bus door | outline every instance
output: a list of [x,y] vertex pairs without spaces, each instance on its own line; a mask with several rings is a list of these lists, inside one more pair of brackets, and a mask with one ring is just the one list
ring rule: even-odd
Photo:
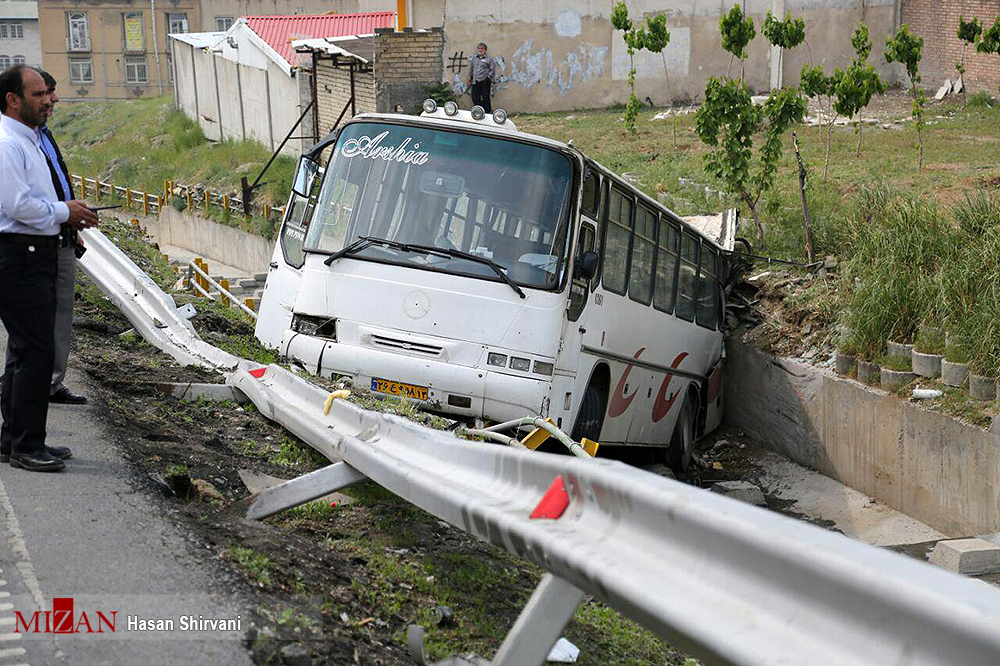
[[284,216],[270,264],[264,291],[259,306],[254,336],[265,346],[276,349],[280,346],[284,333],[290,325],[294,306],[301,281],[305,255],[302,249],[306,230],[311,218],[322,176],[322,168],[312,160],[301,157],[290,197],[286,205]]

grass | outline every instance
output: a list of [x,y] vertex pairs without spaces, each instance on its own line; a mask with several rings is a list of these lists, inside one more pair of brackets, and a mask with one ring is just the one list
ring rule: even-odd
[[272,564],[268,557],[249,548],[239,547],[232,547],[225,552],[224,557],[232,561],[235,566],[242,571],[245,576],[258,587],[266,589],[270,588],[272,584]]
[[895,371],[902,372],[908,372],[912,371],[912,360],[908,357],[891,356],[886,354],[878,358],[878,364],[882,367]]
[[[823,178],[824,141],[821,126],[796,127],[804,162],[810,174],[809,204],[814,220],[815,245],[820,255],[840,252],[843,242],[843,212],[850,199],[874,181],[886,181],[901,193],[928,197],[941,206],[961,200],[965,192],[1000,174],[996,156],[1000,143],[1000,107],[980,104],[964,107],[956,100],[930,106],[925,134],[925,169],[916,170],[916,130],[911,122],[902,124],[902,129],[882,129],[877,126],[866,126],[861,158],[855,156],[854,128],[839,125],[833,128],[829,177]],[[620,109],[515,116],[518,129],[565,141],[572,139],[575,146],[615,171],[638,173],[641,188],[651,194],[662,193],[670,207],[682,215],[718,210],[721,203],[705,201],[704,194],[680,185],[678,177],[690,178],[716,189],[725,189],[703,171],[705,148],[694,132],[694,114],[678,116],[678,144],[676,150],[671,142],[672,119],[652,120],[658,109],[640,111],[637,136],[630,136],[623,128]],[[801,209],[794,155],[787,136],[775,186],[762,200],[762,219],[767,230],[768,253],[776,257],[800,259],[804,256]],[[890,120],[909,116],[909,103],[899,105],[899,112],[886,114]]]
[[[209,141],[196,123],[174,108],[170,96],[131,100],[61,103],[49,125],[60,144],[70,172],[153,193],[163,192],[165,178],[190,186],[199,185],[207,190],[240,197],[240,178],[245,175],[252,181],[270,157],[270,151],[255,141]],[[279,156],[264,177],[266,184],[258,190],[256,201],[279,205],[286,201],[295,163],[291,157]],[[249,223],[233,218],[229,223],[259,233],[266,230],[267,222],[257,219]]]

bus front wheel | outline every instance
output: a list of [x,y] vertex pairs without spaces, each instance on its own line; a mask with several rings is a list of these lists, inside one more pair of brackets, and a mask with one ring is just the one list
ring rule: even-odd
[[579,442],[583,437],[598,442],[602,427],[605,408],[605,401],[599,388],[591,384],[585,391],[583,400],[570,437],[575,441]]
[[685,398],[676,422],[667,452],[667,461],[670,468],[677,472],[686,472],[690,466],[694,445],[694,422],[693,405],[690,398]]

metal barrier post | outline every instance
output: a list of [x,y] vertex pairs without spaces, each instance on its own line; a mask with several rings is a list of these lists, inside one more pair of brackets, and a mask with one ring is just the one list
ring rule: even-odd
[[559,577],[546,573],[503,642],[491,663],[495,666],[516,666],[534,664],[544,664],[547,656],[566,625],[572,618],[584,597],[583,591]]
[[208,189],[204,190],[204,195],[205,211],[207,214],[210,210],[210,203],[211,195]]
[[149,199],[147,191],[143,191],[142,201],[143,207],[143,214],[148,216],[149,212]]
[[126,187],[125,202],[125,211],[131,211],[132,195],[132,190],[128,187]]
[[187,209],[191,209],[192,205],[192,193],[191,189],[188,189],[186,193],[187,206],[186,207]]
[[229,199],[228,195],[224,194],[222,196],[222,206],[224,215],[228,215],[230,211],[229,210]]

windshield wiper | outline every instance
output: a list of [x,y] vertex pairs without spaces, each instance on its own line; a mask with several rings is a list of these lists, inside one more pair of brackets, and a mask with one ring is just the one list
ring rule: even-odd
[[333,262],[342,257],[350,254],[354,254],[364,249],[373,245],[380,245],[409,252],[417,251],[429,254],[437,254],[440,256],[449,256],[440,252],[436,252],[433,248],[411,245],[397,241],[369,236],[361,236],[355,242],[328,256],[324,261],[325,265],[330,266]]
[[444,255],[457,258],[463,258],[478,263],[486,265],[493,269],[495,273],[519,295],[522,299],[526,298],[526,294],[506,272],[503,268],[491,260],[482,256],[458,250],[434,246],[414,245],[409,245],[409,249],[435,254]]

